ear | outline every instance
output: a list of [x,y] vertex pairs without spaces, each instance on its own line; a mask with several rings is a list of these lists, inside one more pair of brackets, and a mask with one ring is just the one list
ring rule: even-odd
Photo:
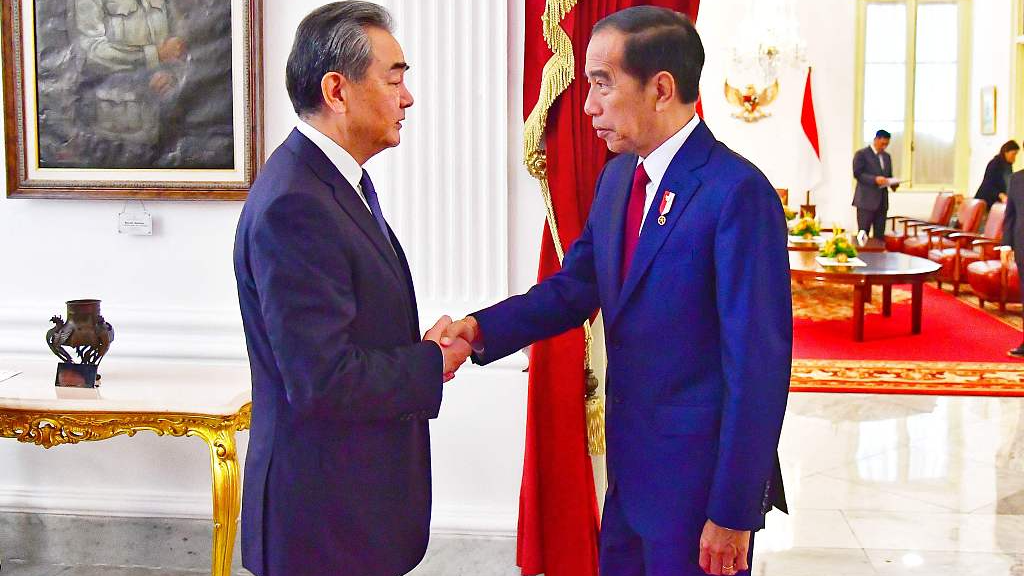
[[674,78],[668,71],[660,71],[652,77],[651,81],[654,89],[656,98],[655,104],[657,112],[662,112],[677,100],[677,86]]
[[348,92],[349,82],[343,75],[337,72],[328,72],[321,80],[321,88],[324,105],[333,112],[339,114],[347,112],[348,108]]

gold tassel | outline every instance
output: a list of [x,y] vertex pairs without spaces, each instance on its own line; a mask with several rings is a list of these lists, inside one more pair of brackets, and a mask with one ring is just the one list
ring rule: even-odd
[[606,454],[605,419],[605,412],[604,399],[597,394],[598,381],[592,370],[588,366],[587,371],[587,394],[585,402],[588,449],[589,454],[593,456],[599,456]]

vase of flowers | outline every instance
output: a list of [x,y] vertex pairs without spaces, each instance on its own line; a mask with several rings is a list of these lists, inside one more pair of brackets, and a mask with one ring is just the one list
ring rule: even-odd
[[805,216],[799,219],[790,233],[791,235],[801,237],[807,240],[820,236],[821,227],[819,221],[815,218]]
[[822,257],[835,259],[838,263],[847,263],[849,259],[857,257],[858,253],[846,232],[837,226],[834,229],[834,234],[820,249],[819,253]]

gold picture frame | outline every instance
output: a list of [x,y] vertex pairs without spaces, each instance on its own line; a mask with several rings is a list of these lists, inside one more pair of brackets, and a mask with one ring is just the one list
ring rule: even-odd
[[2,50],[7,196],[11,198],[137,199],[156,200],[244,200],[263,158],[262,0],[141,0],[64,2],[59,0],[4,0],[2,11]]

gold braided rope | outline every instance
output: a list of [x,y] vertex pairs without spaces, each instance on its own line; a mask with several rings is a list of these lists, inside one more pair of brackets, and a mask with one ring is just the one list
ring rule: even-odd
[[[542,146],[549,111],[554,102],[568,87],[575,78],[574,56],[571,38],[560,26],[562,19],[577,5],[577,0],[547,0],[542,18],[543,36],[553,55],[544,66],[538,102],[527,118],[524,129],[524,161],[531,175],[539,181],[545,205],[547,221],[559,263],[564,260],[564,248],[561,242],[547,174],[546,153]],[[585,352],[584,363],[586,382],[585,404],[588,450],[591,455],[601,455],[605,453],[605,415],[603,399],[597,394],[598,382],[592,366],[592,352],[593,336],[589,321],[584,323]]]

